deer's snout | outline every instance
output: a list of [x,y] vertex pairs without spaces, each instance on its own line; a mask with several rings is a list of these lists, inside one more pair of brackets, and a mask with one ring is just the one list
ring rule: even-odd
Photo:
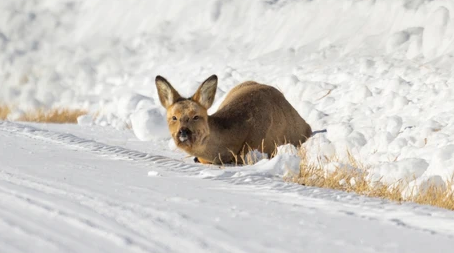
[[185,127],[181,128],[180,129],[178,132],[178,137],[180,140],[181,141],[186,141],[188,139],[192,132],[187,128]]

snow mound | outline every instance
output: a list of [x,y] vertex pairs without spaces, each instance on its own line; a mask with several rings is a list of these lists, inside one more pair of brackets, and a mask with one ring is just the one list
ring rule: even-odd
[[160,109],[156,108],[151,109],[140,109],[133,113],[130,117],[133,131],[137,138],[143,141],[149,141],[155,139],[169,138],[170,136],[165,117],[161,113]]

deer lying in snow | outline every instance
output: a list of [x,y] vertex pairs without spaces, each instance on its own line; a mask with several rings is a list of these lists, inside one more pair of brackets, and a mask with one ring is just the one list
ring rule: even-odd
[[193,96],[189,98],[183,98],[179,94],[166,79],[160,76],[156,76],[156,84],[160,102],[166,108],[168,126],[173,139],[177,147],[196,157],[202,163],[208,163],[217,164],[235,162],[242,162],[237,158],[250,149],[256,149],[269,155],[274,155],[277,146],[288,143],[299,146],[311,136],[311,128],[285,98],[282,93],[273,87],[249,81],[240,84],[231,90],[217,111],[213,115],[208,115],[207,111],[213,103],[217,87],[217,75],[212,75],[202,83]]

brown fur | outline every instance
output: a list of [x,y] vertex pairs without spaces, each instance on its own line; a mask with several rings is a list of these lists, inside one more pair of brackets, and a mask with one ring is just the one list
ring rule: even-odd
[[[250,148],[257,149],[270,155],[274,155],[276,146],[287,143],[297,146],[306,141],[312,134],[311,128],[285,98],[283,94],[273,87],[250,81],[242,83],[231,90],[217,111],[208,117],[207,110],[213,103],[217,85],[217,77],[213,75],[205,81],[191,98],[187,99],[181,97],[168,81],[157,75],[156,83],[161,104],[167,109],[167,119],[170,131],[177,146],[191,155],[198,157],[201,162],[218,164],[238,161],[235,156],[239,156]],[[186,141],[180,141],[179,136],[180,129],[188,129],[191,133]]]

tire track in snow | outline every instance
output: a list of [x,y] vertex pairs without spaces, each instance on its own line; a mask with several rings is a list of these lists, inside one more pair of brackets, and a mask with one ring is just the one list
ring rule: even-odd
[[[235,172],[225,171],[211,173],[209,166],[194,164],[189,164],[182,161],[158,155],[154,155],[117,146],[112,146],[91,140],[84,139],[71,134],[54,132],[5,121],[0,123],[0,130],[5,132],[16,133],[35,139],[39,139],[43,141],[60,144],[79,149],[84,150],[115,159],[122,159],[146,164],[151,163],[164,167],[166,170],[193,175],[200,175],[208,170],[209,175],[204,177],[226,182],[232,184],[251,186],[278,193],[294,194],[298,201],[304,200],[305,205],[331,213],[346,215],[344,210],[347,205],[355,209],[354,216],[364,219],[372,218],[391,223],[397,226],[396,217],[407,225],[405,229],[416,230],[431,233],[443,234],[454,237],[454,227],[446,225],[447,221],[454,216],[449,212],[428,206],[422,206],[414,204],[399,205],[385,200],[364,197],[354,194],[327,189],[322,190],[311,187],[305,187],[276,180],[272,175],[251,174],[244,177],[234,177]],[[362,212],[358,212],[358,207],[362,208]],[[383,214],[382,218],[376,215]],[[442,227],[435,224],[444,224]],[[371,215],[370,210],[375,210]],[[431,215],[434,213],[439,215]]]
[[[214,241],[192,227],[197,227],[187,217],[183,217],[177,213],[170,213],[135,204],[114,201],[102,195],[97,195],[62,183],[45,181],[41,179],[26,175],[14,174],[0,171],[0,180],[16,186],[23,187],[42,193],[42,195],[68,199],[73,201],[99,215],[106,217],[131,231],[132,235],[126,235],[111,232],[93,219],[93,214],[89,218],[80,216],[73,210],[57,206],[45,200],[36,200],[36,196],[41,194],[34,194],[14,193],[15,197],[21,200],[26,200],[32,205],[44,209],[53,214],[57,213],[64,221],[82,229],[110,239],[119,246],[124,246],[125,243],[140,249],[140,252],[188,252],[212,252],[244,252],[232,246],[220,241]],[[0,197],[6,189],[0,185]],[[159,235],[160,240],[154,240],[152,235]],[[173,243],[176,236],[179,240],[177,246]],[[138,227],[130,224],[140,224]],[[33,201],[28,201],[34,197]]]
[[[129,252],[149,252],[149,248],[142,246],[127,236],[121,235],[110,231],[99,224],[95,220],[79,216],[76,212],[57,207],[49,202],[38,198],[34,195],[19,193],[0,186],[0,198],[8,203],[14,203],[12,210],[8,212],[4,210],[0,211],[2,217],[10,217],[18,227],[25,225],[20,223],[21,217],[14,217],[15,213],[19,209],[52,219],[70,226],[74,228],[104,239],[117,246]],[[21,229],[25,231],[28,227],[27,235],[37,238],[41,237],[44,241],[55,244],[66,252],[72,252],[72,250],[64,246],[70,242],[72,246],[75,243],[85,251],[89,251],[90,247],[87,247],[76,238],[69,237],[67,233],[55,233],[53,228],[45,228],[41,223],[32,225],[28,219],[26,225]],[[98,239],[95,243],[99,243]]]
[[[6,192],[4,189],[0,188],[0,197],[1,201],[0,206],[0,225],[3,225],[8,233],[4,233],[0,238],[3,241],[8,241],[7,236],[13,234],[17,234],[25,238],[29,243],[39,245],[39,248],[45,248],[45,252],[73,252],[73,250],[65,245],[69,243],[73,243],[72,246],[76,242],[75,238],[71,238],[66,235],[63,236],[52,229],[42,225],[42,223],[36,222],[29,219],[24,223],[23,211],[35,214],[42,214],[44,213],[50,215],[46,212],[40,212],[40,210],[35,210],[28,205],[21,199],[16,198],[12,195]],[[27,245],[23,245],[23,243],[17,242],[11,243],[4,243],[1,245],[10,245],[16,248],[20,252],[26,252],[30,250]],[[89,248],[84,247],[85,251]],[[78,247],[83,245],[78,244]],[[14,202],[13,206],[10,205]]]
[[[2,245],[2,250],[9,253],[12,252],[27,252],[28,246],[22,243],[22,239],[18,240],[17,237],[26,238],[28,244],[39,245],[39,249],[45,248],[45,252],[55,252],[62,251],[62,247],[53,240],[39,236],[31,231],[35,227],[36,228],[34,224],[27,222],[27,224],[21,224],[22,217],[16,217],[15,212],[10,212],[3,206],[0,210],[0,245]],[[37,231],[36,229],[33,230]]]
[[139,162],[150,162],[164,166],[169,169],[174,168],[178,169],[172,171],[196,172],[206,168],[206,166],[195,164],[190,164],[177,160],[162,156],[150,154],[117,146],[112,146],[94,141],[81,138],[71,134],[53,132],[6,121],[0,122],[0,130],[13,133],[19,133],[28,137],[65,145],[99,154],[103,156],[109,156],[116,159],[121,159]]

